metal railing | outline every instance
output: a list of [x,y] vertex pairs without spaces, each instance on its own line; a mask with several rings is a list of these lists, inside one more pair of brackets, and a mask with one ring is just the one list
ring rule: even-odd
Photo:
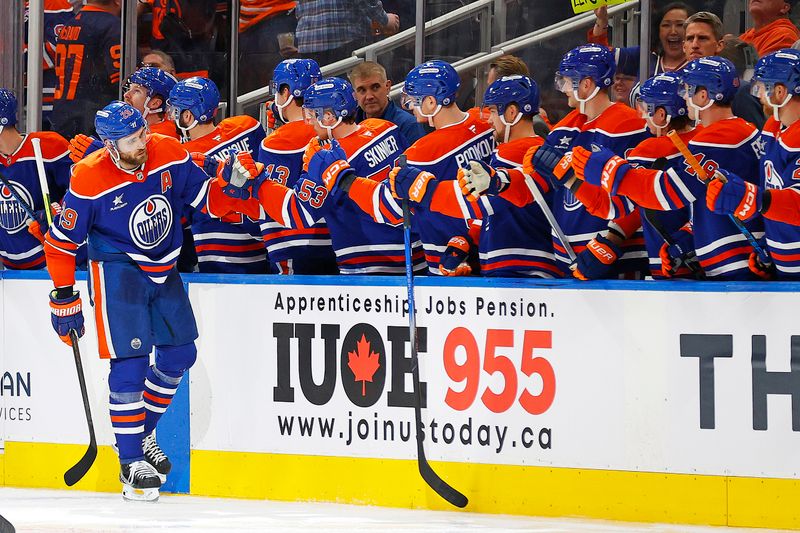
[[[500,56],[514,52],[594,23],[594,14],[590,12],[578,15],[519,37],[505,41],[494,37],[505,37],[505,5],[507,0],[477,0],[442,16],[433,19],[425,23],[424,33],[427,37],[458,23],[480,14],[481,18],[479,39],[482,51],[457,61],[453,65],[459,73],[485,67]],[[355,50],[351,56],[337,62],[322,66],[321,70],[324,76],[333,76],[343,74],[365,60],[375,61],[378,56],[413,42],[416,34],[416,27],[412,27],[380,41]],[[624,24],[629,28],[637,26],[633,22],[637,17],[623,15],[632,13],[640,5],[640,0],[632,0],[623,4],[616,5],[608,9],[613,28],[617,26],[613,21],[617,16],[619,25]],[[269,94],[269,87],[264,87],[239,96],[237,102],[239,109],[251,105],[265,101]],[[390,96],[395,99],[403,89],[403,82],[393,85]],[[483,95],[483,91],[478,87],[475,94]],[[491,46],[493,41],[500,41],[498,45]],[[478,78],[479,86],[484,81]]]

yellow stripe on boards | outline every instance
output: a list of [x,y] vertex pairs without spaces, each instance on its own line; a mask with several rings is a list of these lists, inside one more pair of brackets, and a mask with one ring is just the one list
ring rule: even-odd
[[800,529],[800,480],[748,478],[729,477],[728,484],[729,518],[732,525],[743,527],[764,527],[788,529]]
[[64,473],[81,459],[88,445],[17,442],[6,441],[4,459],[4,486],[63,489],[72,489],[88,491],[113,492],[121,492],[121,485],[119,481],[119,461],[117,455],[110,446],[98,446],[98,455],[93,465],[84,478],[72,487],[67,487],[63,479]]

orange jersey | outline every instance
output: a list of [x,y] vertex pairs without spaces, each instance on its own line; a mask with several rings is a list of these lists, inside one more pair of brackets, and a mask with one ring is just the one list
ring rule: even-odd
[[280,13],[286,12],[296,7],[297,1],[275,0],[240,0],[239,32],[243,32],[254,26],[265,19]]
[[791,48],[795,41],[800,40],[800,31],[789,18],[781,18],[757,30],[752,28],[739,36],[741,40],[751,44],[755,47],[759,57],[784,48]]
[[179,140],[181,136],[180,135],[174,122],[169,120],[163,120],[160,122],[154,123],[149,125],[149,129],[151,133],[159,134],[174,138]]

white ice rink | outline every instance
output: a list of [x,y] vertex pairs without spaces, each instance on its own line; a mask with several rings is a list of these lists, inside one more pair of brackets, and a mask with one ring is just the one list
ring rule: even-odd
[[396,532],[451,532],[455,533],[488,532],[582,533],[587,532],[614,533],[691,533],[728,532],[752,533],[775,530],[701,527],[657,524],[640,524],[569,519],[528,518],[499,515],[483,515],[459,512],[420,511],[322,503],[297,503],[209,498],[165,495],[154,504],[123,502],[119,494],[29,489],[0,488],[0,514],[12,523],[18,532],[40,532],[44,531],[121,533],[134,532],[224,532],[313,533],[365,531],[373,533]]

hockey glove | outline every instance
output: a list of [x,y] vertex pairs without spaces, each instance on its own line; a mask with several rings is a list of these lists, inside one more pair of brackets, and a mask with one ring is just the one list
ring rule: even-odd
[[768,265],[765,265],[756,251],[750,253],[748,264],[749,269],[758,277],[764,280],[774,280],[776,277],[776,268],[773,262]]
[[435,176],[429,172],[425,171],[413,166],[405,166],[401,167],[394,167],[389,174],[390,187],[393,197],[397,199],[402,199],[406,198],[418,204],[423,204],[431,182],[435,181]]
[[[44,233],[42,230],[44,227],[46,232],[48,227],[47,218],[44,210],[40,210],[33,213],[36,215],[35,220],[29,222],[28,224],[27,231],[44,245]],[[61,213],[62,208],[60,204],[52,202],[50,206],[52,218],[54,219],[57,215]]]
[[510,179],[507,172],[502,169],[494,169],[483,161],[468,161],[468,167],[459,169],[457,177],[462,194],[470,200],[477,200],[482,194],[491,195],[497,195],[504,191],[510,183]]
[[71,295],[61,298],[57,296],[61,289],[55,289],[50,292],[51,321],[52,326],[63,342],[71,346],[72,342],[69,336],[70,331],[74,329],[79,339],[85,332],[84,323],[84,319],[82,311],[82,303],[78,291],[72,291]]
[[70,140],[69,155],[70,159],[75,163],[79,162],[82,159],[94,152],[104,147],[102,142],[90,136],[82,134],[78,134]]
[[687,223],[671,236],[675,244],[670,245],[664,242],[659,251],[659,256],[661,260],[661,265],[662,275],[667,278],[687,273],[678,271],[682,265],[695,265],[697,268],[689,267],[694,271],[698,271],[700,267],[695,253],[693,235],[691,225]]
[[223,189],[223,193],[231,197],[246,200],[252,196],[252,188],[256,178],[263,172],[264,168],[263,164],[254,161],[250,152],[238,152],[232,151],[227,158],[224,164],[219,166],[217,174],[219,182]]
[[574,175],[571,165],[572,155],[571,151],[566,153],[549,145],[542,145],[532,155],[531,165],[538,174],[548,179],[556,188],[566,184]]
[[316,153],[323,149],[323,144],[328,144],[328,141],[322,141],[317,137],[313,137],[306,147],[303,156],[303,163],[302,168],[304,172],[308,172],[308,166],[311,159]]
[[730,214],[743,221],[748,221],[757,215],[761,210],[763,199],[763,192],[760,188],[736,175],[723,170],[719,169],[724,178],[717,177],[708,183],[706,201],[708,209],[718,214],[726,215]]
[[447,276],[467,276],[472,273],[472,269],[468,262],[470,251],[474,245],[470,237],[466,235],[452,237],[449,241],[446,249],[440,260],[439,269],[442,275]]
[[330,149],[321,149],[312,155],[308,163],[308,174],[311,179],[319,183],[323,183],[327,190],[333,194],[338,190],[347,192],[356,176],[356,174],[347,161],[347,156],[345,152],[337,142],[333,141],[330,146]]
[[612,195],[616,194],[618,184],[630,166],[625,160],[617,156],[610,150],[602,146],[592,145],[591,151],[579,146],[574,148],[572,152],[572,168],[577,178],[583,180],[592,185],[600,186]]
[[576,263],[576,267],[573,273],[573,277],[583,280],[603,279],[607,277],[612,268],[614,263],[621,254],[621,250],[619,246],[600,234],[599,234],[588,243],[586,249],[577,254]]
[[191,157],[194,163],[203,170],[206,175],[213,177],[217,175],[219,164],[218,160],[201,152],[191,152]]

